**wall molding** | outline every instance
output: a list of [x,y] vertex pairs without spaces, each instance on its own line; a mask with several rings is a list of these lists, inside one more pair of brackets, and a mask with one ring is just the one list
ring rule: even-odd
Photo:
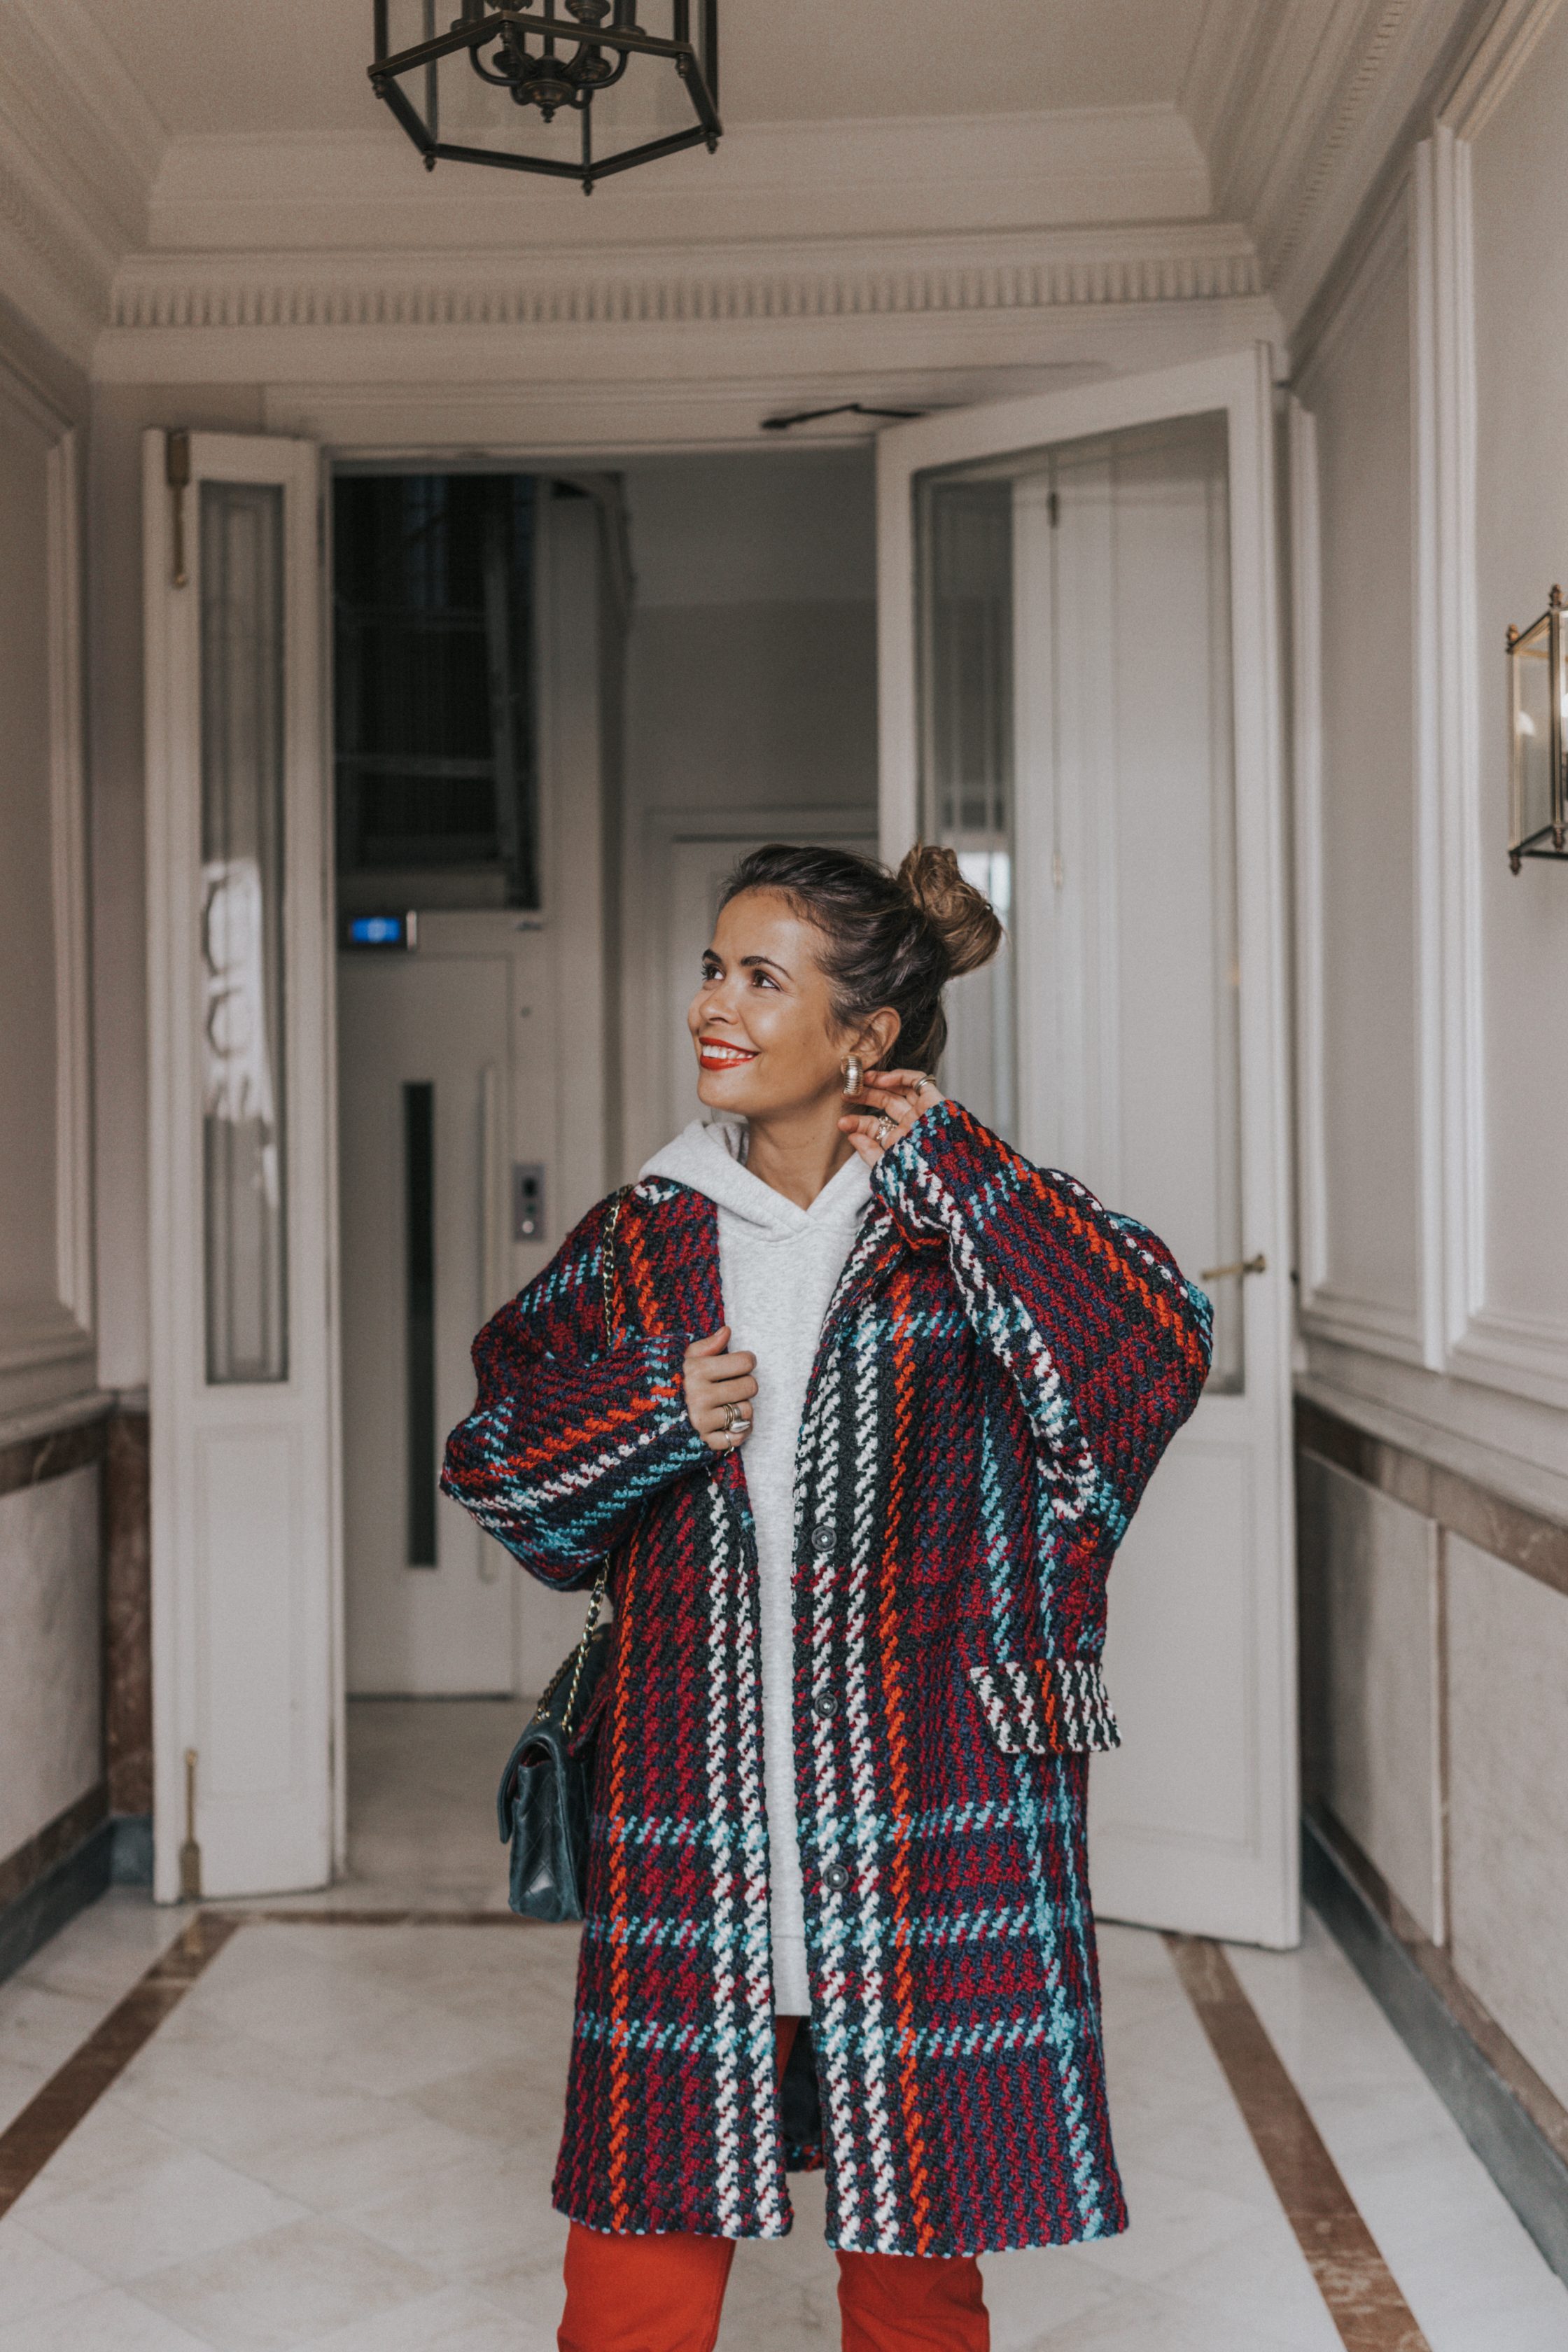
[[1482,1229],[1485,1114],[1481,1087],[1478,625],[1475,606],[1473,284],[1470,265],[1468,152],[1441,127],[1416,146],[1413,158],[1413,380],[1415,479],[1416,935],[1420,1034],[1422,1309],[1426,1360],[1434,1370],[1448,1370],[1448,1348],[1468,1315]]
[[104,1460],[108,1443],[106,1410],[95,1417],[0,1445],[0,1496],[49,1481]]
[[853,243],[671,249],[619,257],[614,266],[575,251],[536,255],[521,269],[490,258],[424,252],[374,263],[346,255],[322,259],[286,252],[215,257],[143,255],[121,264],[111,294],[110,333],[327,328],[345,331],[659,327],[954,312],[1035,310],[1073,306],[1237,299],[1263,291],[1257,254],[1247,231],[1227,224],[1194,225]]
[[1296,1444],[1489,1554],[1568,1597],[1568,1526],[1523,1507],[1468,1475],[1361,1426],[1313,1399],[1298,1394],[1295,1409]]
[[[1427,1251],[1432,1360],[1436,1369],[1561,1408],[1568,1407],[1568,1320],[1500,1308],[1489,1301],[1486,1076],[1482,999],[1484,963],[1481,888],[1483,850],[1480,641],[1476,596],[1476,357],[1470,141],[1442,121],[1415,153],[1418,233],[1416,364],[1422,607],[1418,635],[1425,836],[1422,843],[1423,1000],[1436,1013],[1426,1075],[1434,1107],[1427,1141],[1432,1209]],[[1455,110],[1470,125],[1484,123],[1555,12],[1557,0],[1533,0],[1533,5],[1506,8]]]
[[[1408,186],[1402,184],[1384,207],[1331,311],[1322,315],[1310,352],[1293,378],[1288,415],[1288,464],[1290,511],[1297,1004],[1299,1314],[1304,1330],[1412,1364],[1430,1360],[1421,1299],[1405,1305],[1352,1290],[1333,1278],[1328,1145],[1325,919],[1326,915],[1321,630],[1321,531],[1317,422],[1309,402],[1315,379],[1403,266],[1414,272],[1414,227]],[[1424,1181],[1418,1106],[1417,1183]]]
[[86,782],[83,733],[84,678],[79,438],[73,426],[58,438],[47,459],[48,542],[47,597],[49,647],[51,864],[57,1051],[56,1174],[57,1284],[59,1298],[85,1335],[94,1328],[89,930],[88,900]]
[[0,352],[0,398],[30,436],[44,477],[46,552],[41,593],[46,606],[53,1008],[56,1041],[53,1127],[55,1249],[48,1296],[20,1304],[0,1319],[0,1419],[59,1407],[95,1386],[92,1317],[91,1082],[85,766],[83,752],[82,623],[78,429],[74,419],[51,394]]

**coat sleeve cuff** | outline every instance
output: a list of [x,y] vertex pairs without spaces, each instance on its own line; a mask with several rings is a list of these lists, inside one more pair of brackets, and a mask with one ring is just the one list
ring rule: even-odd
[[941,1246],[948,1236],[936,1202],[944,1192],[966,1201],[983,1182],[987,1144],[994,1155],[998,1146],[962,1106],[945,1099],[921,1114],[881,1156],[873,1167],[871,1185],[891,1213],[906,1241],[918,1247]]

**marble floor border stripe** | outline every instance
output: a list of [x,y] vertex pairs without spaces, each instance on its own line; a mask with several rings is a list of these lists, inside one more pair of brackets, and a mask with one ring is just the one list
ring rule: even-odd
[[0,2217],[5,2214],[149,2039],[235,1932],[238,1920],[203,1911],[189,1919],[166,1949],[0,2135]]
[[1182,1983],[1209,2040],[1347,2352],[1430,2352],[1430,2347],[1306,2107],[1220,1945],[1211,1939],[1169,1933],[1163,1937]]
[[223,1907],[207,1905],[195,1913],[128,1993],[0,2134],[0,2217],[4,2216],[236,1932],[248,1925],[353,1927],[439,1927],[527,1928],[540,1924],[504,1911],[400,1907]]

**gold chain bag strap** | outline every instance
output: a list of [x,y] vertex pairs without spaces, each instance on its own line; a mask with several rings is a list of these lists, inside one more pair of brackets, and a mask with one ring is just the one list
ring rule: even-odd
[[[608,1559],[601,1562],[582,1634],[573,1653],[559,1666],[507,1761],[497,1795],[500,1841],[510,1843],[509,1906],[522,1916],[551,1922],[583,1918],[591,1796],[591,1740],[573,1750],[574,1727],[579,1724],[607,1664],[611,1631],[600,1622],[607,1591]],[[600,1251],[605,1352],[615,1345],[616,1235],[627,1187],[622,1187],[610,1203]]]

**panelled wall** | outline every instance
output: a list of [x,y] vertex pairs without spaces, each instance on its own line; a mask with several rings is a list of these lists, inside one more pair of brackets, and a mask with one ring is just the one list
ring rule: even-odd
[[1568,1263],[1557,1243],[1568,1154],[1568,864],[1508,871],[1505,625],[1529,623],[1568,573],[1568,415],[1562,400],[1561,325],[1568,317],[1568,197],[1557,152],[1568,102],[1568,10],[1513,10],[1514,46],[1494,42],[1385,192],[1297,342],[1290,416],[1295,622],[1301,1378],[1300,1533],[1307,1792],[1322,1829],[1547,2136],[1568,2152]]
[[85,387],[66,364],[7,316],[0,316],[0,1973],[38,1927],[13,1908],[93,1835],[107,1811],[100,1686],[100,1471],[105,1437],[93,1343],[85,814],[82,761],[80,496]]

